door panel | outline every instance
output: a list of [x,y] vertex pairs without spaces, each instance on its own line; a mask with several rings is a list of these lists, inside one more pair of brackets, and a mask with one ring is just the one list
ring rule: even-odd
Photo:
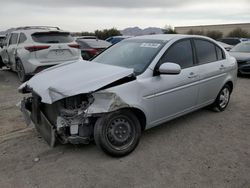
[[197,58],[199,65],[200,82],[199,91],[198,104],[201,105],[213,102],[220,90],[222,86],[221,85],[226,75],[224,66],[225,60],[223,52],[216,44],[210,41],[203,39],[195,39],[194,42]]
[[224,79],[225,79],[226,74],[222,66],[223,66],[223,61],[219,61],[215,62],[201,65],[199,66],[200,80],[200,84],[199,95],[198,104],[203,104],[208,103],[214,100],[218,94],[222,86],[220,85],[222,84]]
[[15,64],[15,63],[17,48],[18,34],[16,33],[12,33],[11,36],[8,48],[7,47],[7,52],[9,59],[9,63],[13,68]]
[[190,110],[197,104],[199,78],[198,73],[198,67],[190,67],[192,68],[183,69],[179,75],[164,75],[158,76],[153,78],[153,83],[156,87],[156,93],[152,96],[147,97],[154,101],[156,105],[155,123],[163,121],[167,119]]
[[6,41],[5,39],[3,50],[1,52],[1,56],[4,63],[5,64],[7,65],[9,63],[9,59],[8,55],[7,50],[9,43],[10,35],[9,35],[6,37]]
[[182,69],[180,74],[176,75],[162,75],[152,77],[152,83],[155,86],[156,90],[154,95],[148,96],[152,101],[153,99],[156,106],[155,120],[152,124],[160,123],[166,120],[184,113],[191,110],[196,106],[198,94],[199,84],[199,76],[198,67],[194,65],[194,59],[191,41],[188,39],[178,41],[171,46],[166,52],[161,59],[159,63],[170,62],[175,63],[180,65]]

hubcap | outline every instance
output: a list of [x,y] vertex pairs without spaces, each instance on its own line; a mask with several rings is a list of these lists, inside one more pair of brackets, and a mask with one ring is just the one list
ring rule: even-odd
[[221,108],[225,108],[229,101],[230,93],[229,89],[228,88],[224,88],[221,93],[220,96],[220,103],[219,103]]
[[125,118],[121,117],[123,118],[116,118],[111,121],[107,127],[106,132],[106,136],[107,140],[112,146],[114,148],[118,150],[121,150],[126,148],[131,145],[134,139],[135,130],[134,129],[130,122],[130,121]]

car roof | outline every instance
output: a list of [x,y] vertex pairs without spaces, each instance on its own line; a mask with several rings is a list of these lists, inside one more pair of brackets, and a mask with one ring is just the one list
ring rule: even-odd
[[113,37],[109,37],[112,38],[131,38],[133,36],[111,36]]
[[17,30],[10,32],[13,33],[22,33],[20,32],[31,35],[32,34],[39,32],[40,33],[55,32],[55,33],[58,32],[58,33],[60,32],[64,32],[71,33],[66,31],[60,30],[45,29],[27,29],[29,30],[25,29],[19,29],[21,30]]
[[147,35],[139,36],[131,38],[125,39],[128,40],[140,39],[151,40],[156,40],[169,41],[173,39],[191,38],[202,38],[212,40],[209,38],[204,36],[196,35],[190,35],[174,34],[157,34],[155,35]]

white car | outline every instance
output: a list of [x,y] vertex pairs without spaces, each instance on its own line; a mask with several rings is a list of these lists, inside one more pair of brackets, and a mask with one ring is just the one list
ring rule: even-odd
[[12,32],[8,34],[4,43],[3,48],[0,55],[0,59],[5,65],[18,73],[18,76],[21,82],[23,82],[27,80],[29,76],[31,76],[47,68],[55,65],[60,63],[67,62],[75,61],[81,59],[80,50],[78,44],[74,42],[74,38],[67,32],[63,31],[58,28],[44,27],[23,27],[16,29]]

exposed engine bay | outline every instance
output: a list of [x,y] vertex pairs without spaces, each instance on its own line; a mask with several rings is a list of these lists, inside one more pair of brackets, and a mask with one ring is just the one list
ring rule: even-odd
[[[69,143],[76,144],[88,144],[93,138],[94,126],[97,119],[99,117],[104,113],[114,111],[121,108],[128,107],[118,96],[113,93],[102,92],[89,94],[83,94],[62,99],[51,104],[42,103],[40,96],[39,96],[33,92],[32,97],[22,100],[21,111],[30,111],[30,115],[25,115],[31,117],[32,122],[35,124],[36,128],[41,134],[50,146],[54,146],[57,139],[63,144]],[[25,118],[28,119],[29,117]]]
[[49,145],[53,146],[55,141],[51,136],[55,136],[57,141],[58,140],[63,144],[67,143],[78,144],[88,144],[93,138],[93,129],[96,118],[91,117],[87,117],[87,109],[94,101],[93,95],[80,95],[67,98],[58,101],[52,104],[48,104],[42,103],[39,96],[35,94],[31,95],[33,96],[23,100],[25,103],[25,108],[31,112],[31,118],[35,125],[38,130],[49,144]]

